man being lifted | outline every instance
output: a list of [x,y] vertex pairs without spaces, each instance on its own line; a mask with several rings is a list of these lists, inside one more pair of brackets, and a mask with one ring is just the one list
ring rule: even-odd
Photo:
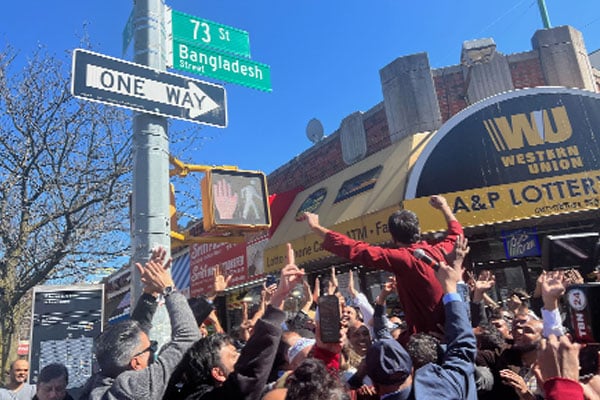
[[439,332],[444,323],[444,309],[441,301],[443,292],[431,266],[414,255],[416,250],[420,249],[435,262],[443,261],[446,255],[453,259],[453,248],[458,237],[464,233],[462,227],[455,217],[445,198],[434,194],[429,202],[432,207],[442,212],[448,226],[445,238],[438,243],[432,244],[422,240],[418,218],[414,212],[407,210],[396,211],[389,217],[388,226],[395,248],[385,248],[354,240],[340,233],[327,229],[320,225],[318,215],[311,213],[304,214],[309,227],[317,234],[324,238],[322,245],[324,249],[353,262],[370,268],[386,270],[395,274],[399,299],[403,306],[408,329],[405,333],[406,338],[416,332]]

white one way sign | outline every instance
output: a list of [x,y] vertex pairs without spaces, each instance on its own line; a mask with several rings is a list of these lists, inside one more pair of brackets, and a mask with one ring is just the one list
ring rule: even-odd
[[73,57],[73,67],[71,91],[77,97],[158,115],[182,119],[193,122],[220,127],[227,127],[227,115],[225,89],[221,86],[190,78],[165,72],[80,49],[75,49]]

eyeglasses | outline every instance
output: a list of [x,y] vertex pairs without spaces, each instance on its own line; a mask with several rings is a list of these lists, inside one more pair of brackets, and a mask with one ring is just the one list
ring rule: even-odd
[[150,341],[150,346],[149,346],[143,350],[135,354],[134,354],[132,358],[136,357],[143,354],[144,353],[150,351],[153,355],[158,349],[158,342],[154,340]]

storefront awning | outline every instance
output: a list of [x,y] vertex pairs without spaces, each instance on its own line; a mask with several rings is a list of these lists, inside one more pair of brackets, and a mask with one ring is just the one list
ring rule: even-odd
[[431,135],[425,134],[418,134],[394,144],[374,154],[298,194],[265,248],[264,261],[265,272],[270,273],[281,269],[286,263],[286,243],[291,242],[295,252],[295,262],[301,266],[309,262],[333,256],[320,248],[321,240],[317,235],[311,233],[306,222],[298,219],[305,210],[319,214],[320,222],[323,226],[345,233],[354,238],[372,243],[383,243],[389,240],[387,229],[387,221],[390,214],[397,209],[404,195],[406,179],[409,170],[422,148],[425,141]]
[[298,193],[303,190],[301,188],[297,188],[284,192],[271,194],[269,197],[269,204],[271,216],[271,227],[269,230],[269,235],[271,235],[275,232],[288,209]]
[[180,290],[189,289],[190,283],[190,260],[189,251],[186,250],[184,253],[174,258],[171,269],[172,276],[175,286]]
[[429,213],[428,198],[434,194],[443,194],[463,227],[473,227],[539,218],[544,219],[559,215],[600,209],[600,94],[583,90],[558,87],[539,87],[508,92],[488,98],[461,111],[445,123],[426,146],[411,172],[407,183],[405,207],[419,214],[422,232],[444,230],[444,221]]

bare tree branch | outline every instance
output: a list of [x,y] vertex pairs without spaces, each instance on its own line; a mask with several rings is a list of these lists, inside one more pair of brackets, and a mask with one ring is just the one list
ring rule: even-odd
[[0,313],[0,365],[4,369],[8,360],[11,344],[22,313],[20,305],[30,289],[51,279],[70,281],[84,279],[88,271],[107,266],[107,260],[114,263],[114,257],[126,254],[128,243],[128,197],[131,166],[130,119],[119,109],[74,99],[69,91],[69,65],[65,66],[60,60],[47,56],[41,47],[22,65],[17,65],[17,52],[6,47],[0,54],[0,211]]

